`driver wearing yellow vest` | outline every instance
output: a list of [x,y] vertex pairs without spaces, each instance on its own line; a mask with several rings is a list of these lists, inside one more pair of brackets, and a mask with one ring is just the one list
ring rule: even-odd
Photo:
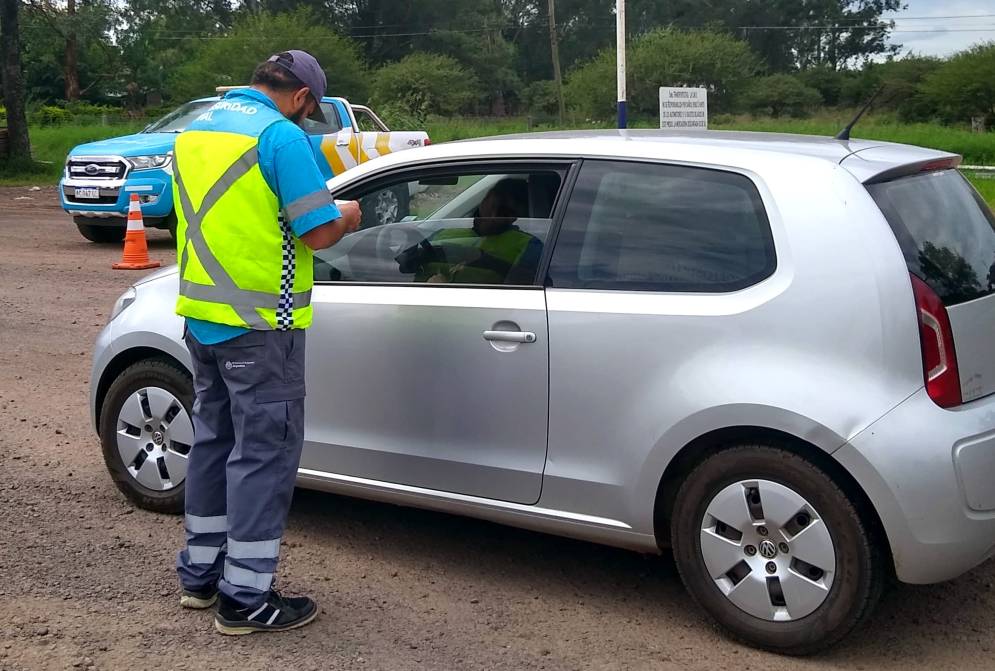
[[[499,182],[486,194],[477,211],[472,228],[453,228],[440,230],[430,237],[431,253],[425,252],[423,247],[417,247],[418,260],[415,271],[415,281],[433,283],[487,284],[528,284],[532,281],[542,253],[542,244],[537,238],[519,229],[514,223],[517,219],[516,195],[514,181],[506,179]],[[411,260],[400,259],[407,266]]]
[[278,53],[256,69],[250,88],[231,92],[201,115],[177,139],[174,152],[174,198],[177,205],[177,236],[180,277],[176,312],[186,318],[185,340],[194,370],[193,440],[185,484],[185,527],[187,543],[177,558],[183,607],[206,608],[218,602],[214,628],[227,635],[291,629],[308,624],[318,613],[315,602],[307,597],[286,598],[271,589],[303,445],[305,329],[311,324],[312,250],[327,248],[360,225],[358,203],[335,204],[327,190],[308,138],[299,126],[305,118],[325,122],[320,105],[327,82],[318,62],[303,50]]

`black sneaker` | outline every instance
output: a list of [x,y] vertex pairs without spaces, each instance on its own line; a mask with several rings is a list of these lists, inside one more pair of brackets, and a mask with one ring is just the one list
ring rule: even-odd
[[198,591],[183,589],[181,593],[180,603],[181,607],[200,610],[209,608],[214,605],[218,598],[218,592],[216,588],[210,588],[202,591]]
[[214,626],[218,632],[228,635],[241,635],[262,632],[284,631],[305,626],[316,618],[318,613],[316,603],[310,597],[295,597],[285,598],[272,589],[265,604],[257,608],[241,608],[222,594],[220,598]]

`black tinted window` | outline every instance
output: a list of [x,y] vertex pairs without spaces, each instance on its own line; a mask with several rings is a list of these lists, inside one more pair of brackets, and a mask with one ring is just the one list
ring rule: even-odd
[[993,292],[995,288],[995,224],[991,211],[970,184],[955,169],[940,172],[926,173],[869,186],[868,189],[890,224],[903,251],[909,270],[927,283],[948,306],[975,299]]
[[748,178],[737,174],[694,168],[665,165],[586,161],[575,188],[555,248],[549,274],[552,287],[673,292],[725,292],[741,289],[768,277],[775,269],[775,256],[769,224],[757,190]]

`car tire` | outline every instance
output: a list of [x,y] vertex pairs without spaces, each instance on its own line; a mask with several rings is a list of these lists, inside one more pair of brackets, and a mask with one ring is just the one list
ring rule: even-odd
[[[193,402],[192,377],[177,364],[161,359],[139,361],[125,369],[110,385],[101,408],[99,424],[103,455],[107,469],[119,490],[138,507],[160,513],[180,513],[184,506],[186,459],[192,446],[192,423],[188,425]],[[139,417],[135,419],[137,398]],[[141,445],[138,450],[133,449],[136,443]]]
[[125,236],[126,230],[125,226],[103,225],[97,225],[78,222],[75,222],[80,233],[86,240],[96,243],[119,243],[123,241]]
[[[875,607],[886,581],[885,562],[871,529],[861,518],[853,502],[825,471],[791,451],[768,445],[753,445],[728,448],[706,459],[689,474],[678,491],[671,520],[673,553],[680,575],[695,601],[732,635],[750,645],[783,654],[804,655],[815,653],[838,642],[867,618]],[[736,542],[736,521],[725,523],[718,518],[742,516],[744,508],[746,521],[739,524],[747,530]],[[828,564],[833,559],[832,569],[823,570],[801,559],[802,555],[816,564]],[[787,512],[799,505],[802,500],[805,514]],[[771,545],[762,541],[770,539],[778,550],[770,560]],[[742,487],[742,508],[736,501]],[[780,524],[787,514],[791,516],[787,525]],[[756,614],[769,608],[771,615]],[[803,530],[810,533],[801,542]]]

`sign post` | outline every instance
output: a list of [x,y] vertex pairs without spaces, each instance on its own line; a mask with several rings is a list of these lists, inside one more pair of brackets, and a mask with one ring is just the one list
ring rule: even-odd
[[616,22],[617,44],[617,102],[618,128],[623,129],[627,128],[626,76],[626,70],[625,0],[616,0]]
[[707,88],[661,87],[659,91],[660,105],[660,128],[667,130],[707,130],[708,123]]

